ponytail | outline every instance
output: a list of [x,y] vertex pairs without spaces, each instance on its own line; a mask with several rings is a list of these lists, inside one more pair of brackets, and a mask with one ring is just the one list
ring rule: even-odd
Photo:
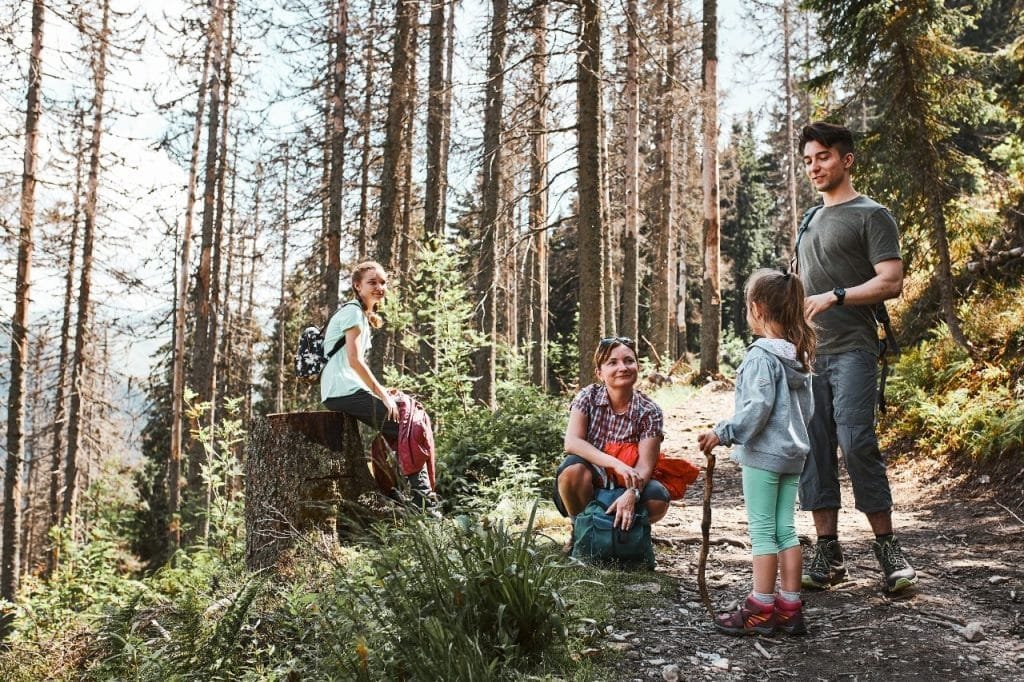
[[804,311],[805,290],[799,277],[792,274],[768,269],[761,269],[751,275],[745,287],[745,296],[748,304],[757,304],[759,310],[767,323],[777,326],[782,336],[796,347],[797,358],[804,371],[810,371],[814,361],[817,337],[814,327],[808,320]]

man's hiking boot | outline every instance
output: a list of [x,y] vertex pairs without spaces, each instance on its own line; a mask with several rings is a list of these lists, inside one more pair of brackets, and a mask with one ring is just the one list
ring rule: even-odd
[[725,634],[740,636],[760,634],[767,635],[773,634],[776,626],[776,616],[775,607],[771,604],[763,604],[750,595],[738,610],[718,614],[714,620],[714,625],[717,630]]
[[776,628],[789,635],[802,635],[807,633],[807,630],[802,611],[802,600],[791,601],[787,601],[777,594],[775,596],[775,606]]
[[802,586],[807,589],[826,590],[843,580],[847,574],[840,545],[838,540],[819,540],[815,546],[812,559],[802,576]]
[[910,565],[897,539],[890,535],[880,542],[876,541],[871,544],[875,554],[883,570],[887,593],[893,593],[899,592],[917,583],[918,579],[915,571]]

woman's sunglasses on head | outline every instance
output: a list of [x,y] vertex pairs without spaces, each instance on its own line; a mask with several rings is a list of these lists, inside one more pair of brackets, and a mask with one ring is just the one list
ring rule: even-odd
[[604,338],[599,341],[599,346],[604,347],[617,344],[625,345],[635,352],[635,341],[629,337],[623,336],[613,336]]

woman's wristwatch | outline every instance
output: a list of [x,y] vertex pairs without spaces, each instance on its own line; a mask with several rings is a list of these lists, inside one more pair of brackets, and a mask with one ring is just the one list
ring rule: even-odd
[[629,489],[634,494],[635,498],[635,502],[637,502],[638,503],[640,499],[641,493],[640,489],[636,487],[633,487]]

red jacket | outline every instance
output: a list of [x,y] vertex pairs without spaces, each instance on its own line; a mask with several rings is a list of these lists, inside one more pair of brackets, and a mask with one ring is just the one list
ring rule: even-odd
[[409,395],[399,392],[393,396],[399,410],[399,433],[397,443],[394,448],[403,475],[407,476],[417,473],[426,465],[431,487],[435,489],[435,446],[431,420],[422,404]]

